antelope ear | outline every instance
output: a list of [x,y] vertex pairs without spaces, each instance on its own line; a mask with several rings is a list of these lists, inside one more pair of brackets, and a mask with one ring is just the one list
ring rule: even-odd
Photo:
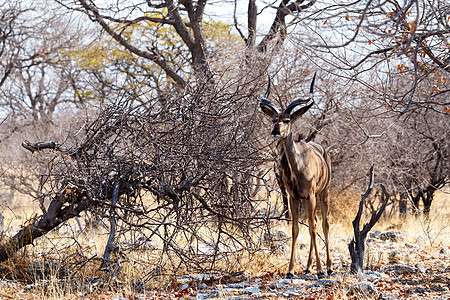
[[263,112],[267,115],[271,117],[273,117],[278,114],[278,111],[273,107],[272,102],[265,99],[261,99],[260,103],[260,107]]
[[314,101],[311,102],[311,103],[307,105],[302,107],[296,111],[291,114],[290,115],[291,120],[295,121],[296,119],[300,117],[305,113],[314,105]]

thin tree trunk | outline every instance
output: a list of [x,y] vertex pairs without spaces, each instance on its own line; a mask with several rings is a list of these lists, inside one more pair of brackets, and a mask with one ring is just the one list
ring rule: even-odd
[[364,205],[365,200],[369,195],[373,188],[374,166],[372,165],[370,172],[369,184],[367,190],[362,196],[362,198],[359,204],[359,208],[356,216],[352,223],[354,230],[354,237],[349,244],[349,250],[351,258],[351,272],[355,274],[364,271],[363,259],[364,261],[365,243],[365,239],[368,233],[377,222],[381,216],[385,208],[389,198],[389,195],[386,191],[383,185],[381,185],[382,190],[384,195],[384,200],[382,205],[378,211],[373,210],[370,221],[364,225],[362,230],[360,230],[360,222]]

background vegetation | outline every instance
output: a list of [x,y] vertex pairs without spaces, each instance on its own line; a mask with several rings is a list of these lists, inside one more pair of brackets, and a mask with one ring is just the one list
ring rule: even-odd
[[[2,1],[0,8],[0,39],[1,195],[6,224],[0,251],[0,261],[9,260],[37,238],[77,220],[79,227],[69,234],[65,231],[66,242],[53,242],[56,253],[48,251],[45,259],[70,261],[77,266],[93,265],[112,282],[127,269],[145,267],[145,274],[136,279],[148,284],[154,278],[187,272],[234,272],[263,249],[264,233],[271,235],[283,212],[281,197],[273,170],[277,155],[276,143],[270,139],[271,125],[256,108],[271,76],[273,84],[271,99],[282,107],[296,98],[306,95],[311,77],[317,72],[315,106],[297,127],[306,138],[325,144],[332,158],[333,168],[331,216],[334,222],[350,220],[354,214],[371,164],[375,164],[376,182],[385,185],[391,197],[385,218],[415,214],[429,216],[435,193],[446,185],[449,179],[449,136],[450,6],[442,1],[290,1],[272,3],[248,1],[245,17],[237,2],[226,3],[229,10],[222,9],[222,2],[185,1],[26,1]],[[106,235],[101,253],[83,243],[85,228],[97,227]],[[376,194],[368,204],[369,212],[378,206]],[[143,246],[148,252],[136,254]],[[85,276],[80,267],[77,274]]]

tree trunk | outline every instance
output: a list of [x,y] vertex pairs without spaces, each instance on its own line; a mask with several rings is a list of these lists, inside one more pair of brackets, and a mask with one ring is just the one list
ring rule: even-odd
[[406,218],[408,213],[408,195],[406,192],[402,192],[404,193],[401,193],[399,203],[399,207],[400,217],[402,218]]
[[381,216],[385,208],[389,198],[389,195],[386,191],[383,185],[381,185],[382,190],[384,195],[384,199],[383,203],[378,211],[373,211],[369,222],[365,224],[362,230],[360,230],[360,222],[365,200],[369,195],[372,190],[373,186],[373,169],[374,167],[373,164],[370,170],[370,175],[368,188],[362,196],[362,198],[359,204],[359,208],[356,216],[352,223],[354,230],[354,237],[349,244],[349,250],[351,258],[351,272],[355,274],[364,270],[363,262],[365,249],[365,239],[368,233],[377,222]]
[[[36,239],[44,235],[64,222],[74,217],[79,215],[82,211],[86,210],[89,202],[87,198],[73,191],[66,189],[52,200],[46,213],[40,217],[36,216],[32,219],[28,221],[28,225],[23,228],[15,235],[4,242],[0,246],[0,262],[4,262],[13,256],[17,251],[30,244]],[[70,197],[73,204],[67,204],[68,197]],[[76,197],[75,200],[71,197]],[[63,207],[65,203],[67,205]]]

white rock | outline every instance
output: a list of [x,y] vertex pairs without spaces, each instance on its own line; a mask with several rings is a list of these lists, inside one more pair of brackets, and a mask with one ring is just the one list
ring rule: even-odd
[[232,288],[243,288],[250,285],[249,284],[249,283],[245,281],[242,281],[244,282],[234,283],[228,284],[227,287]]
[[283,296],[288,297],[292,297],[299,296],[305,293],[304,292],[304,291],[297,288],[291,288],[293,289],[288,289],[283,291],[282,294]]
[[420,247],[416,244],[410,243],[405,243],[405,246],[409,248],[418,248]]
[[323,287],[335,285],[336,283],[335,281],[328,279],[324,279],[317,281],[312,284],[311,284],[307,287],[312,288],[321,288]]
[[435,262],[436,265],[441,268],[446,268],[447,266],[447,264],[443,261],[441,259],[437,259]]
[[416,267],[419,272],[424,273],[426,272],[426,269],[422,264],[418,263],[414,266]]
[[215,251],[214,248],[209,245],[205,243],[199,243],[198,246],[198,251],[204,254],[211,255],[213,255]]
[[389,277],[386,273],[377,271],[366,271],[364,274],[365,279],[371,281],[376,280],[382,278],[389,278]]
[[262,291],[258,288],[253,286],[252,287],[248,287],[243,289],[243,293],[246,294],[252,294],[259,293]]
[[406,234],[405,232],[397,231],[388,231],[381,234],[380,237],[381,240],[388,240],[392,242],[397,242],[405,240]]
[[391,243],[387,245],[384,247],[387,249],[394,249],[398,246],[394,243]]
[[292,279],[291,282],[291,284],[295,287],[307,285],[307,282],[301,279]]
[[282,289],[286,288],[286,284],[282,283],[284,282],[279,281],[277,282],[271,282],[268,286],[268,287],[278,289]]
[[278,296],[278,294],[273,292],[268,292],[270,293],[266,293],[263,295],[267,298],[277,298]]
[[398,264],[396,265],[389,265],[384,268],[384,271],[389,272],[400,274],[410,273],[414,273],[418,271],[418,269],[409,264]]
[[287,279],[282,279],[277,282],[281,284],[279,285],[288,286],[292,286],[296,287],[299,286],[303,286],[307,284],[308,283],[304,280],[296,278],[292,279],[289,279],[285,278]]

